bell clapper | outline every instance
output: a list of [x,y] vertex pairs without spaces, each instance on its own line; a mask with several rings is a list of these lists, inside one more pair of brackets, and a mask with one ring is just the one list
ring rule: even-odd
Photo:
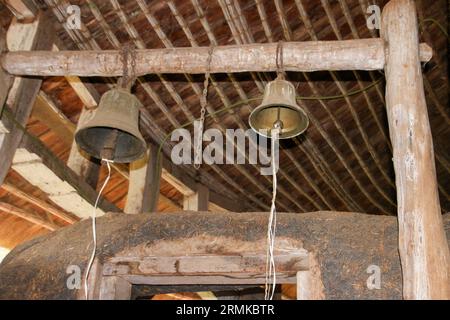
[[281,108],[277,108],[277,119],[273,124],[273,128],[271,129],[279,129],[277,130],[281,133],[282,130],[284,125],[281,119]]
[[119,133],[119,129],[112,129],[105,141],[103,148],[101,152],[101,157],[104,159],[110,160],[114,160],[115,150],[117,145],[117,141]]

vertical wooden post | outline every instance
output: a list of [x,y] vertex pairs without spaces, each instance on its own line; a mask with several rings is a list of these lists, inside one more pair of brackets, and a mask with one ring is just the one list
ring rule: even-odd
[[303,270],[305,271],[298,271],[297,274],[297,300],[313,300],[311,286],[312,286],[311,271],[307,270]]
[[[14,121],[6,115],[4,109],[1,115],[1,121],[9,133],[5,133],[0,140],[0,184],[2,183],[11,165],[14,154],[23,136],[23,132],[18,127],[12,124],[15,122],[20,125],[25,126],[42,83],[42,79],[36,78],[26,78],[16,77],[13,85],[9,93],[8,102],[10,109],[9,117],[14,117]],[[34,22],[25,24],[20,23],[16,20],[11,21],[7,34],[7,43],[9,51],[36,50],[49,50],[53,44],[54,34],[51,30],[51,18],[46,13],[40,13]]]
[[297,300],[321,300],[325,299],[324,287],[321,276],[320,267],[317,261],[315,256],[311,253],[309,253],[308,260],[308,270],[304,270],[298,271],[296,276],[297,280]]
[[415,5],[413,0],[391,0],[383,9],[381,33],[386,45],[386,98],[389,127],[393,148],[393,158],[396,178],[399,230],[399,247],[403,276],[403,295],[405,299],[450,299],[450,279],[449,274],[450,258],[449,249],[443,225],[438,195],[432,138],[425,99],[419,54],[418,27]]
[[[95,258],[92,265],[87,281],[88,288],[88,292],[87,299],[90,300],[100,300],[100,288],[103,278],[102,274],[103,270],[103,265],[99,262],[98,258]],[[85,272],[82,276],[81,286],[78,292],[77,296],[77,300],[86,300],[86,293],[84,285]],[[86,272],[87,268],[83,271]]]
[[157,147],[150,144],[149,149],[144,157],[130,164],[130,170],[128,194],[124,212],[130,214],[146,212],[153,212],[157,210],[157,205],[160,185],[161,173],[161,167],[157,167]]
[[197,189],[193,194],[189,195],[185,195],[183,201],[183,210],[202,211],[208,211],[209,197],[209,190],[206,186],[199,184],[198,183]]
[[[6,72],[1,68],[0,69],[0,115],[1,115],[3,108],[5,102],[8,95],[9,90],[11,86],[13,78]],[[0,52],[3,52],[7,50],[6,41],[6,32],[1,26],[0,29]]]
[[131,300],[131,283],[124,279],[116,276],[103,276],[101,283],[99,295],[99,300]]

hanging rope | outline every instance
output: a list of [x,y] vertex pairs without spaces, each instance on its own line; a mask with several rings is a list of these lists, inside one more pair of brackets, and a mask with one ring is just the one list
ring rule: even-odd
[[[270,134],[271,138],[271,159],[272,175],[273,179],[272,184],[272,198],[268,224],[267,231],[267,241],[265,287],[265,300],[271,300],[273,299],[276,287],[276,267],[274,255],[274,251],[276,234],[276,206],[277,184],[277,164],[276,164],[278,148],[278,138],[282,128],[281,121],[279,121],[280,115],[278,111],[278,120],[274,124]],[[276,55],[277,79],[285,79],[285,74],[283,58],[283,45],[282,41],[279,41],[277,46]]]
[[105,159],[101,159],[107,164],[108,172],[107,177],[104,182],[99,192],[95,202],[93,211],[92,216],[92,227],[93,243],[93,247],[92,251],[87,267],[85,274],[84,283],[85,295],[85,299],[88,300],[88,295],[89,289],[88,280],[92,266],[94,260],[96,255],[97,242],[96,223],[96,212],[99,202],[101,195],[109,181],[111,176],[111,168],[110,163],[113,163],[113,161]]
[[283,42],[284,41],[280,40],[277,45],[276,52],[276,58],[277,78],[282,79],[286,78],[285,77],[285,74],[283,56]]
[[[119,86],[128,91],[130,91],[136,80],[136,51],[134,47],[130,42],[122,47],[120,53],[120,57],[122,65],[122,77],[119,79],[118,84]],[[129,64],[131,67],[131,75],[129,69]],[[131,58],[131,62],[129,61]]]
[[272,185],[272,198],[268,224],[267,235],[266,269],[265,286],[265,300],[271,300],[273,299],[276,287],[276,268],[274,256],[274,252],[276,231],[276,206],[277,184],[277,176],[276,153],[278,141],[278,137],[280,132],[280,128],[273,128],[271,131],[271,161],[273,182]]
[[210,69],[212,57],[214,49],[214,45],[211,45],[208,52],[207,69],[205,75],[204,86],[202,95],[200,99],[201,111],[199,121],[198,137],[196,142],[194,146],[195,149],[194,168],[198,170],[200,168],[202,160],[202,152],[203,140],[204,124],[206,112],[208,91],[210,76]]

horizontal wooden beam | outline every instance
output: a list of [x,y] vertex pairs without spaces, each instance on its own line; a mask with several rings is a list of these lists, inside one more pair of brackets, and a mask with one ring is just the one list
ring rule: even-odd
[[[265,273],[257,274],[247,273],[249,274],[232,275],[228,274],[220,275],[194,275],[178,276],[158,275],[154,276],[136,275],[125,275],[121,277],[134,285],[210,285],[222,284],[229,285],[261,285],[265,283]],[[277,275],[277,279],[278,283],[289,283],[291,284],[296,283],[296,275],[293,276],[289,273],[278,272]]]
[[[283,55],[284,67],[285,71],[308,72],[322,70],[376,70],[383,69],[385,62],[384,42],[380,39],[359,39],[358,40],[330,41],[290,42],[283,43]],[[16,75],[51,76],[90,76],[113,77],[119,76],[123,74],[120,50],[106,50],[104,51],[69,51],[51,52],[47,51],[19,52],[10,52],[3,55],[1,59],[1,65],[8,73]],[[184,73],[193,74],[206,72],[208,57],[210,49],[206,47],[187,47],[183,48],[137,50],[136,57],[136,75],[142,75],[156,73]],[[234,45],[214,47],[210,68],[211,73],[254,72],[267,72],[277,70],[276,59],[277,43]],[[427,44],[422,44],[420,50],[421,61],[429,61],[432,56],[432,50]]]
[[[180,276],[193,275],[220,275],[236,273],[252,273],[265,274],[266,251],[259,252],[240,252],[234,255],[225,253],[209,254],[186,256],[152,256],[148,257],[130,256],[114,257],[104,265],[104,270],[103,275],[176,275]],[[277,272],[291,272],[295,276],[298,270],[308,270],[308,254],[306,250],[301,248],[295,249],[291,248],[278,252],[274,254],[277,264]]]
[[[237,255],[220,253],[214,254],[183,256],[131,257],[116,257],[107,262],[103,268],[103,276],[120,276],[136,284],[172,284],[176,283],[191,284],[207,283],[212,284],[231,284],[235,283],[246,284],[263,284],[265,281],[266,251],[260,252],[241,252]],[[290,282],[295,282],[297,271],[308,269],[308,252],[301,248],[295,249],[291,248],[274,254],[277,270],[277,278]]]

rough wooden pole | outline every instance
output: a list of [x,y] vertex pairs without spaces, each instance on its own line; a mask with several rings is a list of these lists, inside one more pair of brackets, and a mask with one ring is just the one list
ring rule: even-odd
[[438,195],[432,138],[423,87],[423,82],[419,54],[418,27],[415,4],[413,0],[392,0],[385,6],[382,16],[382,36],[386,45],[386,92],[387,112],[392,143],[397,192],[399,229],[399,247],[403,276],[403,295],[405,299],[450,299],[450,278],[449,274],[450,256],[443,225]]
[[[51,19],[47,14],[41,13],[37,19],[32,23],[23,24],[13,20],[9,27],[7,34],[7,41],[8,49],[12,51],[19,50],[50,49],[53,42],[54,33],[52,31]],[[9,94],[8,102],[14,122],[24,126],[27,122],[38,93],[42,83],[42,79],[36,78],[16,78]],[[11,165],[12,159],[24,133],[16,127],[12,125],[13,121],[5,119],[5,111],[3,110],[0,120],[8,131],[0,142],[0,183],[2,183]]]
[[201,184],[198,184],[197,189],[193,194],[189,195],[184,195],[183,204],[183,210],[202,211],[207,211],[208,209],[209,197],[209,189],[205,186]]
[[[290,42],[283,43],[283,63],[285,71],[308,72],[322,70],[374,70],[383,69],[385,58],[382,39],[357,39],[359,40],[331,41]],[[119,76],[123,74],[120,51],[116,50],[106,50],[104,51],[71,51],[51,52],[45,51],[23,52],[12,52],[4,54],[1,58],[1,66],[11,74],[20,75],[51,76],[66,76],[70,75],[112,77]],[[209,47],[190,47],[186,48],[136,50],[136,75],[142,75],[156,73],[205,73],[209,54]],[[277,43],[255,44],[220,46],[214,48],[210,66],[210,72],[215,73],[250,72],[265,72],[277,70],[276,58]],[[428,62],[432,56],[432,49],[424,43],[421,47],[421,59]]]
[[[8,95],[9,90],[11,86],[13,79],[9,74],[4,71],[5,70],[0,69],[0,115],[4,107],[3,106],[4,104]],[[6,31],[2,28],[0,28],[0,52],[6,51],[7,50],[6,41]]]
[[160,186],[161,172],[161,167],[158,168],[156,159],[157,155],[157,147],[151,144],[144,157],[131,163],[130,164],[129,184],[127,198],[124,211],[125,213],[132,214],[147,212],[154,212],[157,210],[158,198]]

